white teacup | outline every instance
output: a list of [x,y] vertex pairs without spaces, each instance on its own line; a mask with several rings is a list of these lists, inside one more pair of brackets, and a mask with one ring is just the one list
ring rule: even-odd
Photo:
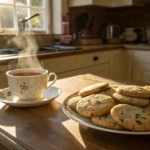
[[[6,73],[8,81],[8,83],[10,90],[12,93],[14,95],[24,100],[31,99],[41,98],[45,90],[51,86],[51,85],[55,83],[57,79],[57,75],[56,74],[52,72],[53,73],[48,73],[48,70],[40,69],[30,68],[26,68],[24,69],[18,69],[7,71]],[[49,86],[47,86],[48,82],[52,75],[53,77],[54,75],[54,79]]]

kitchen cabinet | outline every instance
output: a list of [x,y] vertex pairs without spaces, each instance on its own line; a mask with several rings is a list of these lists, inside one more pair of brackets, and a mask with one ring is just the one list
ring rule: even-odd
[[107,62],[111,61],[110,60],[110,51],[103,51],[99,52],[95,52],[89,53],[78,55],[78,62],[80,66],[80,68],[83,68],[96,65],[101,64]]
[[40,60],[44,68],[50,71],[51,72],[60,73],[73,70],[79,68],[77,55],[73,56],[67,56],[52,58],[48,59],[50,58]]
[[69,6],[72,7],[80,6],[91,5],[97,5],[107,7],[114,7],[129,6],[139,4],[144,4],[146,0],[69,0]]
[[122,79],[128,80],[132,80],[132,76],[133,64],[133,50],[122,50],[122,62],[123,60],[122,65]]
[[57,74],[59,78],[63,78],[71,76],[83,74],[90,73],[100,76],[109,77],[116,79],[126,79],[131,80],[132,78],[132,55],[131,51],[123,51],[123,49],[118,49],[114,50],[111,50],[96,52],[85,53],[76,55],[69,56],[65,56],[49,59],[45,59],[41,60],[43,63],[44,68],[50,70],[48,71],[53,72],[57,73]]
[[0,65],[0,89],[8,87],[7,80],[6,72],[9,70],[8,65]]
[[115,79],[122,79],[123,73],[123,66],[122,68],[123,64],[123,53],[122,49],[118,49],[120,50],[114,50],[110,52],[110,76]]
[[134,63],[133,66],[133,79],[134,81],[138,81],[142,83],[150,83],[150,63]]
[[110,57],[110,52],[108,51],[103,51],[101,52],[97,52],[80,54],[71,56],[65,56],[56,58],[48,59],[42,59],[41,61],[43,65],[44,68],[49,70],[49,72],[53,72],[57,73],[58,77],[59,78],[63,78],[75,75],[78,75],[88,73],[92,73],[96,75],[105,76],[109,77],[109,71],[110,63],[109,65]]
[[138,50],[134,50],[133,55],[133,79],[134,81],[138,81],[144,83],[150,83],[150,58],[149,60],[150,52],[148,51]]
[[58,77],[61,78],[69,77],[71,76],[84,74],[89,73],[93,74],[98,76],[109,77],[109,63],[103,63],[105,64],[101,64],[90,67],[83,68],[72,71],[67,72],[59,74]]

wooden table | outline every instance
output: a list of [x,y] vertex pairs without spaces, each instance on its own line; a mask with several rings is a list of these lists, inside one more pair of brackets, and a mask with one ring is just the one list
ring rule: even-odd
[[81,125],[70,119],[62,112],[61,105],[65,98],[71,94],[88,85],[96,83],[99,81],[107,81],[111,84],[122,84],[112,80],[102,78],[88,74],[86,75],[77,76],[59,80],[54,85],[62,89],[62,94],[56,99],[48,104],[39,107],[29,108],[20,108],[10,107],[0,102],[0,150],[5,150],[9,149],[16,150],[80,150],[84,149],[93,150],[150,150],[150,135],[127,135],[115,134],[92,129],[88,127]]

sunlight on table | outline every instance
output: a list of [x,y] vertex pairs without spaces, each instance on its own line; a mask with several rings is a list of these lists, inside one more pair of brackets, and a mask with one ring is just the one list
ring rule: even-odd
[[[86,148],[85,144],[80,133],[79,126],[79,124],[70,119],[61,123],[63,124],[63,125],[72,135],[83,147],[84,148]],[[72,129],[73,127],[73,131]]]

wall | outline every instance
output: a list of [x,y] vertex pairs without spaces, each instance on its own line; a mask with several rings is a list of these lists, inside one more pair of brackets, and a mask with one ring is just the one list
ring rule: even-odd
[[133,27],[138,29],[139,28],[146,27],[150,26],[150,4],[148,4],[146,5],[133,6],[114,8],[106,8],[98,6],[91,6],[77,7],[71,8],[69,9],[70,19],[70,27],[71,33],[78,33],[80,30],[77,25],[76,20],[77,16],[78,16],[82,13],[87,13],[91,15],[94,14],[95,16],[94,24],[92,29],[92,33],[94,36],[95,37],[99,38],[100,36],[100,31],[103,24],[108,23],[118,24],[121,28],[122,33],[123,31],[123,29],[127,27]]
[[93,37],[98,38],[96,37],[100,37],[100,28],[103,23],[104,23],[106,18],[105,17],[106,9],[104,7],[94,6],[85,6],[81,7],[73,7],[75,8],[71,7],[69,10],[70,20],[70,32],[72,33],[76,33],[80,32],[80,28],[79,26],[76,18],[80,15],[84,13],[87,13],[89,16],[89,21],[90,19],[90,18],[94,16],[93,24],[92,29],[92,33]]
[[146,27],[150,25],[150,11],[148,7],[138,6],[140,7],[131,6],[133,7],[115,8],[111,9],[107,9],[106,16],[106,20],[109,22],[113,23],[117,24],[116,23],[123,27],[133,27],[137,28]]
[[61,34],[62,30],[61,31],[62,16],[62,15],[68,12],[68,0],[52,0],[52,5],[51,3],[52,7],[51,6],[52,10],[52,18],[51,23],[52,21],[51,25],[52,23],[52,34]]
[[[35,35],[35,37],[39,45],[39,46],[43,46],[52,45],[54,42],[54,36],[52,35],[47,35],[49,34],[45,35],[47,34],[43,35]],[[8,40],[9,41],[16,35],[0,35],[0,48],[8,48],[17,47],[11,43],[12,44],[8,44]]]

